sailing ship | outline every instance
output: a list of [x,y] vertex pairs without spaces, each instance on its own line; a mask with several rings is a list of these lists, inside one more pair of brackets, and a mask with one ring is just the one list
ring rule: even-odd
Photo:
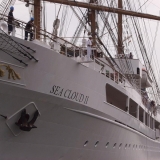
[[[159,16],[151,15],[136,11],[131,11],[132,7],[131,2],[119,0],[117,2],[113,1],[91,0],[82,1],[60,0],[44,0],[47,2],[58,4],[58,11],[53,26],[52,33],[47,32],[45,25],[45,16],[43,17],[45,5],[44,1],[36,0],[24,0],[25,5],[29,8],[30,14],[35,16],[34,29],[35,40],[31,41],[24,40],[24,34],[26,22],[21,21],[15,18],[13,26],[15,29],[12,35],[8,35],[7,26],[7,22],[9,9],[16,1],[5,0],[1,2],[0,15],[1,19],[0,24],[0,114],[4,117],[0,117],[0,160],[12,159],[41,160],[107,160],[158,160],[160,156],[160,115],[158,111],[159,107],[159,87],[154,70],[148,57],[150,50],[148,50],[137,17],[160,20]],[[38,128],[33,129],[29,132],[22,131],[15,123],[19,119],[23,109],[27,110],[31,118],[37,109],[40,115],[35,123]],[[70,9],[79,22],[73,36],[69,39],[62,34],[64,29],[66,29],[65,21],[67,16],[67,9]],[[86,37],[92,36],[92,54],[89,61],[87,55]],[[130,23],[135,27],[129,28]],[[69,17],[74,21],[76,22],[75,18]],[[135,55],[141,53],[141,57]]]

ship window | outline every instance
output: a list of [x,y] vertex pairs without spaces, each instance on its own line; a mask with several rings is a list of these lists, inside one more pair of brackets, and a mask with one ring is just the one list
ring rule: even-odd
[[127,147],[127,143],[125,146],[125,150]]
[[139,119],[143,124],[143,115],[144,117],[143,113],[144,115],[144,110],[140,107],[139,108]]
[[106,149],[109,145],[109,142],[107,142],[106,147]]
[[119,146],[119,150],[121,148],[122,144],[122,142]]
[[154,118],[150,117],[150,128],[153,129],[153,119]]
[[99,142],[98,140],[95,144],[95,146],[96,148]]
[[137,103],[131,99],[130,99],[129,112],[129,114],[136,118],[137,118]]
[[[106,84],[106,98],[107,102],[124,111],[126,111],[126,102],[127,96],[118,90],[114,87],[108,84]],[[115,96],[116,95],[118,96]]]
[[140,70],[141,69],[137,68],[137,74],[140,74]]
[[86,147],[88,143],[88,142],[87,140],[84,144],[84,147]]
[[113,147],[114,149],[116,146],[116,142]]
[[150,114],[146,113],[145,122],[146,126],[150,127],[149,126],[149,122],[148,124],[149,120],[149,115]]
[[128,147],[129,147],[130,149],[131,145],[130,143]]
[[159,129],[159,127],[160,123],[158,121],[154,120],[154,127],[155,129]]

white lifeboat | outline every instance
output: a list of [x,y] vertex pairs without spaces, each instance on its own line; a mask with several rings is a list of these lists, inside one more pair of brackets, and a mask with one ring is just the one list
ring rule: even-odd
[[152,81],[148,74],[147,70],[144,68],[142,68],[142,74],[141,87],[143,88],[147,88],[152,86]]

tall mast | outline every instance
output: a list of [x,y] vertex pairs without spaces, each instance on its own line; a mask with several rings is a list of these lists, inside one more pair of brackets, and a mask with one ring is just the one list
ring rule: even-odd
[[[122,33],[122,14],[118,14],[118,54],[122,54],[123,52],[123,46]],[[118,0],[118,8],[121,9],[123,8],[122,4],[122,0]]]
[[34,0],[34,23],[36,27],[36,39],[40,39],[40,34],[39,33],[41,25],[41,0]]

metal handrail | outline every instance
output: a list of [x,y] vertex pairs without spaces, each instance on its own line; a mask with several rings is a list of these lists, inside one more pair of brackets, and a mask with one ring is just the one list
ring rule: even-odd
[[[48,37],[51,41],[55,41],[56,40],[52,38],[50,38],[54,36],[54,37],[64,41],[64,42],[73,46],[81,50],[81,48],[64,39],[55,35],[52,34],[46,31],[47,30],[40,29],[38,33],[39,34],[45,37]],[[22,26],[19,27],[25,28],[25,27],[27,23],[21,20],[17,19],[14,18],[14,22],[16,22]],[[0,13],[0,20],[3,20],[8,23],[7,20],[8,20],[8,16],[5,15]],[[37,27],[34,25],[33,27],[35,31],[36,29]],[[33,32],[35,33],[37,32]]]

